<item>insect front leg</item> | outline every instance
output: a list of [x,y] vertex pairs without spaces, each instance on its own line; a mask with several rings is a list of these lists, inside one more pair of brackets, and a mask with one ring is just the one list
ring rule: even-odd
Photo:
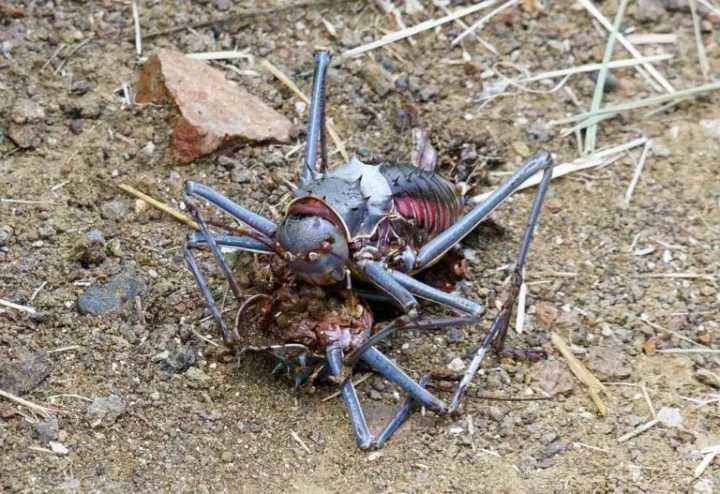
[[[329,51],[318,51],[315,55],[315,65],[308,125],[305,160],[301,176],[301,183],[307,183],[319,177],[327,169],[327,152],[325,122],[325,86],[327,69],[330,63],[331,57]],[[318,166],[318,147],[320,151],[320,163]]]

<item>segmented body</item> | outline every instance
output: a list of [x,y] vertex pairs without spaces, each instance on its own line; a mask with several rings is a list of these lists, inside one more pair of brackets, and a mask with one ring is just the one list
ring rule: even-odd
[[399,218],[394,218],[392,224],[397,233],[406,238],[414,249],[418,249],[426,242],[452,225],[460,215],[462,211],[462,198],[455,186],[443,177],[436,173],[424,170],[409,164],[385,164],[380,166],[380,171],[391,186],[393,204]]
[[357,250],[368,245],[375,247],[382,256],[389,257],[407,248],[417,251],[429,240],[455,223],[462,212],[463,198],[456,185],[434,172],[421,169],[413,165],[389,163],[378,165],[365,164],[354,158],[347,163],[298,189],[295,200],[288,209],[288,214],[314,215],[333,222],[343,230],[352,249]]

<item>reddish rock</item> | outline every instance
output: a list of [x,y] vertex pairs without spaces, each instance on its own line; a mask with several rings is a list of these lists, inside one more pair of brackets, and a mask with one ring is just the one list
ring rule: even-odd
[[144,64],[139,77],[136,101],[140,103],[173,104],[176,110],[171,123],[173,127],[171,141],[170,158],[177,163],[186,164],[223,146],[240,142],[289,142],[292,136],[293,126],[288,119],[233,82],[226,79],[223,72],[210,66],[206,62],[189,58],[175,51],[161,50]]
[[546,302],[540,302],[536,304],[536,314],[537,322],[545,329],[550,329],[553,325],[557,318],[559,313],[557,308],[550,304]]

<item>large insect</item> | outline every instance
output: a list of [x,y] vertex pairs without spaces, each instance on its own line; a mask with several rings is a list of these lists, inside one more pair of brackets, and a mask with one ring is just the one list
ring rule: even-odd
[[[305,156],[298,186],[284,216],[279,223],[250,211],[209,187],[193,182],[186,183],[185,201],[201,227],[189,237],[185,251],[186,260],[210,311],[220,327],[226,344],[233,347],[240,339],[237,326],[231,331],[225,323],[191,250],[198,247],[209,247],[239,301],[242,294],[220,248],[234,248],[243,251],[280,256],[298,279],[312,285],[352,290],[353,279],[374,285],[379,294],[396,302],[405,315],[372,335],[368,328],[351,331],[331,325],[322,330],[322,336],[314,340],[315,352],[322,352],[324,371],[340,386],[358,444],[361,448],[380,447],[419,405],[441,414],[457,411],[461,397],[490,347],[501,350],[522,278],[522,272],[541,207],[552,173],[553,162],[550,153],[543,151],[532,157],[482,203],[463,213],[465,201],[460,187],[436,173],[433,153],[418,153],[414,164],[385,163],[378,165],[366,164],[355,158],[332,170],[328,170],[325,131],[325,79],[331,56],[326,50],[315,53],[315,66]],[[542,170],[543,174],[520,247],[511,280],[511,289],[481,344],[475,351],[466,372],[448,403],[426,389],[426,378],[416,381],[376,348],[378,342],[399,328],[442,328],[477,323],[484,308],[481,303],[440,290],[417,280],[413,275],[431,266],[475,228],[526,180]],[[378,373],[404,390],[408,397],[384,429],[374,438],[370,431],[348,372],[361,359]],[[210,231],[192,200],[202,197],[250,229],[232,235]],[[421,318],[419,298],[453,309],[458,317],[438,318]]]

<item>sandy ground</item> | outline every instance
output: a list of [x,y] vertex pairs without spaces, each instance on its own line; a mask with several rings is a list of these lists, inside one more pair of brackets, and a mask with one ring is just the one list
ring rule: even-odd
[[[0,489],[4,492],[289,492],[717,492],[720,488],[720,465],[711,463],[699,480],[692,480],[700,449],[720,443],[718,400],[720,361],[716,353],[661,353],[661,349],[715,349],[720,337],[718,275],[720,268],[720,98],[715,94],[684,102],[667,112],[644,118],[641,111],[603,123],[597,136],[600,148],[646,136],[655,142],[629,206],[623,202],[641,147],[606,167],[553,181],[529,260],[526,331],[510,336],[511,347],[547,349],[549,358],[538,363],[491,358],[468,395],[462,414],[454,419],[416,414],[381,452],[357,450],[340,399],[324,400],[334,389],[320,385],[313,392],[294,391],[286,379],[271,375],[273,361],[249,354],[236,364],[213,358],[213,346],[195,334],[219,341],[181,256],[186,227],[141,205],[115,187],[126,182],[178,208],[183,181],[193,179],[214,186],[259,212],[278,218],[299,169],[300,157],[294,146],[240,146],[180,168],[165,163],[168,134],[165,108],[124,106],[118,88],[134,82],[139,67],[132,42],[130,1],[17,2],[27,16],[0,20],[7,55],[0,59],[0,129],[7,131],[20,99],[36,101],[44,112],[22,125],[35,148],[18,150],[5,135],[0,146],[0,298],[38,309],[40,316],[5,308],[0,314],[0,363],[2,371],[44,350],[47,378],[28,385],[24,398],[55,409],[56,424],[11,401],[0,401]],[[396,160],[409,158],[411,124],[426,127],[441,155],[441,172],[471,183],[474,193],[486,192],[536,149],[548,148],[563,162],[578,157],[576,138],[547,123],[588,109],[595,82],[588,76],[576,76],[556,91],[543,83],[480,103],[500,78],[492,70],[515,77],[520,66],[532,73],[601,60],[606,40],[581,7],[553,4],[544,15],[516,8],[492,20],[480,35],[499,51],[494,56],[469,36],[464,50],[449,43],[463,28],[453,23],[384,48],[330,70],[329,111],[350,152]],[[305,120],[297,98],[257,64],[264,56],[308,90],[313,45],[330,45],[337,54],[397,28],[394,22],[363,1],[332,7],[306,8],[147,38],[142,45],[146,54],[162,47],[188,52],[247,49],[256,59],[231,61],[238,69],[258,72],[228,75],[300,125]],[[403,334],[389,340],[384,349],[415,377],[467,355],[490,323],[521,233],[533,193],[518,194],[492,216],[500,228],[483,227],[465,242],[469,271],[461,290],[489,306],[485,323],[451,333]],[[689,12],[663,13],[650,22],[640,22],[634,2],[624,25],[639,32],[676,33],[676,44],[641,46],[644,55],[667,51],[675,57],[656,66],[677,89],[702,84]],[[142,318],[133,305],[121,312],[96,317],[79,314],[76,300],[89,287],[123,271],[143,283]],[[225,2],[141,2],[140,21],[146,33],[229,15]],[[561,335],[607,387],[608,416],[602,417],[549,341],[551,331]],[[402,397],[378,377],[358,386],[371,424],[379,428]],[[654,95],[633,68],[617,70],[608,101],[617,102]],[[656,426],[623,444],[617,438],[652,419],[651,405],[680,412],[679,427]],[[120,397],[119,416],[98,417],[90,402],[113,395]],[[712,73],[720,71],[718,27],[704,34]],[[385,95],[364,65],[380,64],[396,79]],[[404,17],[408,25],[445,14],[426,1],[424,12]],[[547,385],[564,391],[544,401],[499,401],[486,398],[542,398]],[[88,247],[88,230],[100,230],[105,248]],[[611,19],[616,7],[606,1],[602,8]],[[258,7],[241,1],[235,10]],[[338,31],[333,38],[323,20]],[[254,269],[241,261],[238,271]]]

